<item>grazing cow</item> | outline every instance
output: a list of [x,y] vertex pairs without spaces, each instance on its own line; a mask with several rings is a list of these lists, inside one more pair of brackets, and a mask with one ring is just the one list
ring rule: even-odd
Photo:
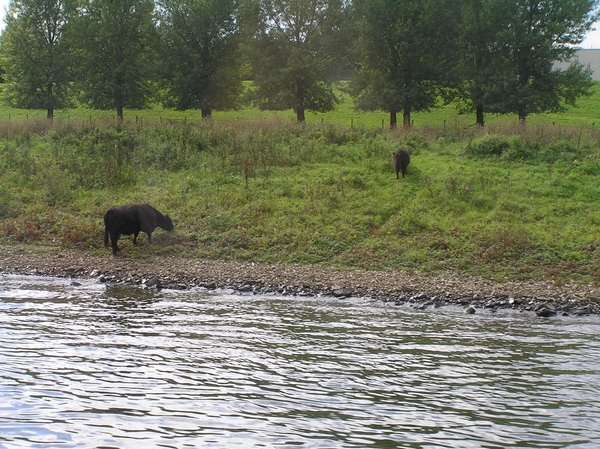
[[136,245],[139,232],[144,231],[148,236],[148,243],[151,243],[151,235],[155,228],[159,227],[167,231],[172,231],[174,227],[171,219],[168,215],[164,215],[148,204],[134,204],[111,209],[106,212],[104,216],[105,231],[104,234],[104,245],[108,248],[109,235],[111,241],[113,254],[116,256],[119,250],[117,242],[121,235],[134,235],[133,242]]
[[401,171],[403,179],[404,177],[408,166],[410,162],[410,156],[407,150],[403,148],[398,149],[393,155],[394,164],[397,180]]

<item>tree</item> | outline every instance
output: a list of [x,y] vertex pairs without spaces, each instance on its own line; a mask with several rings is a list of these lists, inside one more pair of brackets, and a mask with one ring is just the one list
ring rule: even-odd
[[597,0],[575,0],[568,2],[560,0],[519,0],[511,2],[501,2],[507,13],[507,19],[501,31],[497,33],[493,48],[498,57],[495,65],[496,73],[487,87],[490,91],[490,110],[494,112],[518,114],[520,122],[524,123],[528,114],[547,111],[556,112],[564,109],[563,103],[574,104],[577,97],[587,94],[592,84],[590,69],[575,63],[565,70],[554,68],[554,62],[570,60],[576,50],[573,45],[580,43],[598,17],[593,12],[598,5]]
[[332,88],[332,81],[336,72],[336,63],[351,43],[343,40],[348,37],[345,19],[347,7],[345,0],[260,0],[260,10],[261,22],[249,52],[253,69],[255,92],[258,106],[262,109],[283,110],[291,108],[295,111],[298,123],[305,121],[305,110],[309,110],[322,112],[332,110],[337,100]]
[[239,65],[240,58],[235,54],[238,47],[239,21],[240,21],[238,0],[162,0],[161,4],[160,18],[163,47],[163,56],[164,73],[172,100],[166,104],[182,110],[193,108],[201,109],[203,117],[210,117],[212,109],[225,109],[236,104],[241,91],[241,81]]
[[54,110],[63,106],[67,100],[67,87],[71,80],[70,59],[70,47],[65,36],[71,7],[68,0],[12,0],[5,19],[6,26],[1,38],[2,67],[6,70],[4,76],[7,86],[6,91],[11,104],[16,107],[27,108],[46,109],[48,118],[53,118]]
[[457,96],[466,105],[462,108],[469,111],[474,110],[476,114],[476,124],[484,127],[484,110],[494,89],[498,67],[500,61],[499,48],[496,44],[496,36],[505,26],[508,21],[504,0],[463,0],[462,5],[462,25],[460,35],[461,55],[457,70],[457,78],[463,81],[458,83]]
[[410,126],[412,111],[426,110],[434,106],[443,88],[451,84],[451,73],[458,56],[457,49],[458,11],[459,3],[454,0],[425,0],[418,2],[410,0],[356,0],[356,7],[361,20],[360,53],[361,57],[352,87],[359,108],[372,110],[379,109],[390,111],[390,127],[396,127],[396,113],[402,110],[404,127]]
[[100,109],[116,108],[117,116],[122,121],[124,108],[140,108],[144,106],[150,94],[149,81],[154,67],[153,46],[157,41],[153,17],[154,2],[150,0],[90,0],[79,10],[80,16],[75,24],[79,73],[79,78],[85,98],[94,107]]

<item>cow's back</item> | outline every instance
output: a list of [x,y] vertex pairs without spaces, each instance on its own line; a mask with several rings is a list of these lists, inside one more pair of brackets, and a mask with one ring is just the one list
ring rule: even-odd
[[157,210],[153,207],[148,204],[138,204],[140,205],[135,205],[139,216],[140,230],[147,233],[151,233],[154,231],[158,224],[159,219],[162,218],[162,214]]
[[136,207],[129,206],[121,206],[121,207],[108,210],[104,217],[105,226],[109,232],[116,232],[125,235],[130,235],[141,230],[140,214]]
[[410,155],[406,149],[402,148],[396,151],[393,155],[394,164],[397,178],[399,173],[401,171],[403,179],[406,172],[407,167],[410,162]]

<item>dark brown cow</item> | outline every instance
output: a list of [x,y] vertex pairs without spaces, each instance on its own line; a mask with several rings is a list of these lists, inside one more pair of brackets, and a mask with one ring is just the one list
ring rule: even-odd
[[399,148],[393,155],[394,165],[397,178],[398,180],[399,176],[399,172],[401,172],[404,179],[404,177],[408,166],[410,162],[410,156],[407,150],[403,148]]
[[134,204],[111,209],[106,212],[104,216],[105,231],[104,234],[104,245],[108,248],[109,236],[111,241],[113,254],[117,255],[119,249],[117,245],[117,241],[121,235],[134,235],[133,242],[136,245],[139,232],[144,231],[148,236],[148,242],[151,243],[151,233],[158,227],[171,232],[174,228],[171,218],[167,215],[164,215],[148,204]]

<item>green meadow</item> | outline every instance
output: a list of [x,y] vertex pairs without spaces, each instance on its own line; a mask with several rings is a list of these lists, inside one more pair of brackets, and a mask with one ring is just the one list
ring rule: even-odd
[[[153,245],[132,245],[130,237],[121,237],[122,258],[141,258],[159,256],[245,260],[290,264],[313,264],[340,269],[355,268],[417,271],[425,274],[447,271],[502,280],[543,279],[597,283],[600,279],[600,131],[600,84],[596,84],[594,94],[563,113],[530,116],[525,126],[518,125],[516,117],[487,115],[485,129],[474,128],[474,115],[459,114],[453,104],[413,115],[412,129],[388,130],[388,114],[357,112],[345,95],[335,112],[307,115],[307,124],[294,124],[292,113],[261,112],[251,108],[215,113],[210,121],[201,122],[199,111],[180,112],[158,108],[126,112],[124,124],[114,121],[114,112],[83,109],[57,111],[53,123],[44,119],[46,112],[0,107],[0,238],[3,245],[23,245],[32,249],[58,245],[113,257],[103,246],[103,213],[111,207],[134,202],[148,202],[173,218],[176,232],[155,231]],[[391,153],[402,145],[408,149],[412,157],[406,178],[395,179]]]

